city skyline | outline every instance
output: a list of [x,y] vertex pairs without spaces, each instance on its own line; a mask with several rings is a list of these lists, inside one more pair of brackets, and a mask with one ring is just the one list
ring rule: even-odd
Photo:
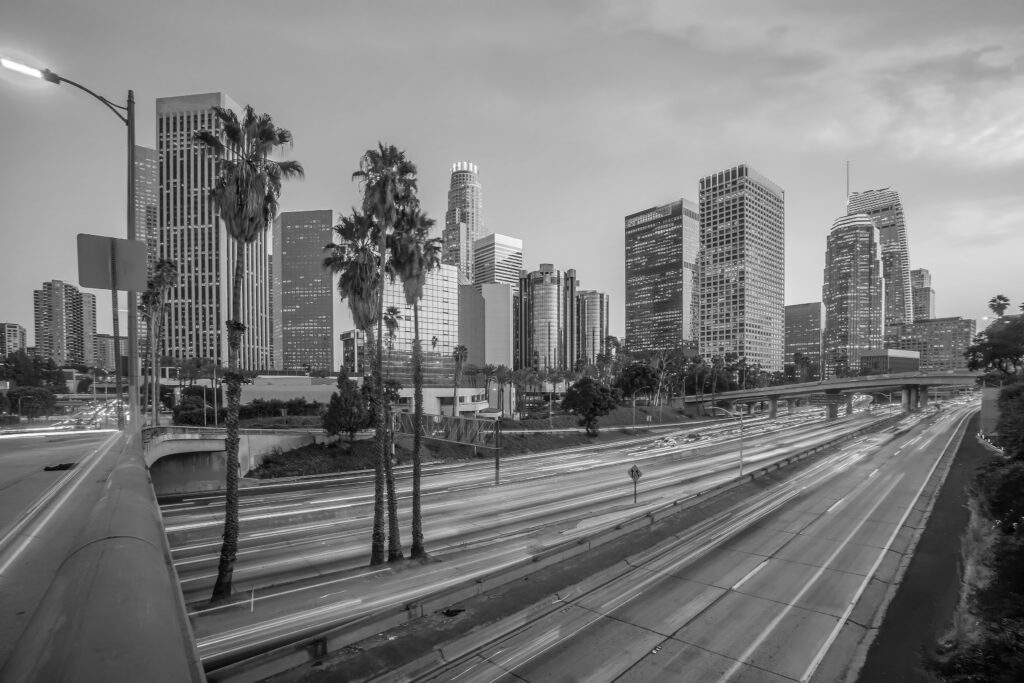
[[[59,2],[44,6],[15,0],[3,11],[0,52],[71,77],[117,102],[133,87],[138,105],[138,144],[155,148],[155,99],[180,94],[222,91],[265,112],[296,135],[289,157],[304,163],[308,179],[285,187],[281,207],[285,212],[358,205],[358,186],[349,179],[361,153],[381,140],[402,147],[419,168],[421,198],[428,214],[443,223],[451,163],[468,158],[487,170],[487,229],[522,238],[525,263],[571,262],[584,282],[612,297],[610,333],[624,336],[623,215],[696,193],[698,179],[709,170],[748,163],[786,189],[786,304],[818,300],[827,230],[845,202],[845,160],[852,161],[852,191],[896,187],[913,222],[909,236],[912,268],[927,265],[940,296],[935,315],[975,318],[982,330],[988,299],[999,292],[1020,303],[1011,258],[1024,244],[1016,227],[1024,217],[1013,180],[1024,165],[1024,144],[1013,134],[1020,126],[1022,38],[1011,31],[1024,17],[1020,3],[991,3],[977,12],[956,3],[809,9],[778,14],[756,5],[737,13],[709,4],[703,12],[645,3],[624,3],[461,7],[458,25],[445,25],[456,5],[384,3],[349,12],[325,4],[309,18],[285,16],[267,36],[287,44],[282,56],[256,71],[224,48],[220,25],[237,19],[229,8],[183,4],[182,11],[204,14],[200,25],[165,26],[158,32],[121,32],[119,25],[147,26],[159,20],[154,10],[97,1],[86,8]],[[8,211],[4,237],[18,236],[22,249],[0,255],[9,294],[0,308],[0,319],[31,327],[32,290],[42,278],[78,282],[73,240],[77,232],[124,236],[124,134],[102,107],[68,88],[5,73],[0,76],[0,124],[15,132],[0,191]],[[403,54],[356,68],[381,25],[394,34]],[[358,108],[347,107],[344,126],[334,114],[343,93],[381,88],[381,96]],[[669,76],[693,82],[686,93],[669,94],[659,84]],[[109,297],[97,296],[100,331],[109,332]],[[757,95],[741,113],[727,113],[741,93]],[[461,77],[441,83],[426,76],[459,67]],[[409,88],[427,106],[408,112]],[[347,327],[344,311],[335,331]]]

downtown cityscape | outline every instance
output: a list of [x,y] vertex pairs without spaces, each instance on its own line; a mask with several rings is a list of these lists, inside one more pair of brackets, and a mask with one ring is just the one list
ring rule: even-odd
[[[701,12],[653,2],[481,3],[320,3],[276,19],[184,2],[200,21],[180,28],[154,8],[105,0],[89,8],[61,0],[53,23],[31,2],[0,10],[0,124],[8,131],[0,343],[0,575],[0,683],[10,680],[738,681],[1015,680],[1024,673],[1024,650],[1003,635],[1024,626],[1018,575],[1024,494],[1024,303],[1014,261],[1020,252],[1024,8],[1001,0],[976,13],[949,1],[941,18],[928,3],[862,8],[747,4],[743,16],[705,2]],[[261,37],[232,50],[237,31]]]

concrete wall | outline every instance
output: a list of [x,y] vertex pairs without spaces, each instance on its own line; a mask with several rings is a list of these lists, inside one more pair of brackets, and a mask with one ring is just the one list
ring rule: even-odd
[[[226,475],[226,456],[223,430],[193,428],[187,431],[165,431],[152,437],[146,445],[145,458],[157,495],[189,493],[223,489]],[[241,430],[239,448],[240,474],[244,476],[262,463],[265,457],[279,451],[287,451],[315,443],[329,443],[338,440],[319,431]]]

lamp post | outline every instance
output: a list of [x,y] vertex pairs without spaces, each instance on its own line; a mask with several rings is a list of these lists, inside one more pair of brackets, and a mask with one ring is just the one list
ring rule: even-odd
[[[135,229],[135,105],[133,89],[128,91],[126,104],[122,105],[117,104],[78,83],[46,69],[37,69],[6,58],[0,58],[0,66],[35,78],[39,78],[55,84],[66,83],[92,96],[110,110],[127,127],[127,239],[136,240]],[[127,290],[127,300],[128,388],[129,418],[135,426],[139,424],[139,401],[137,339],[137,296],[135,291]],[[116,328],[118,319],[117,290],[114,288],[114,348],[117,390],[120,396],[120,362],[121,354],[119,332]],[[123,410],[119,401],[118,406],[118,428],[124,428]]]
[[743,412],[735,412],[716,406],[712,406],[710,410],[718,411],[728,416],[738,420],[740,428],[740,441],[739,464],[739,472],[741,478],[743,476],[744,462],[744,440],[743,417]]
[[632,431],[635,436],[636,430],[636,393],[641,390],[637,389],[632,394]]

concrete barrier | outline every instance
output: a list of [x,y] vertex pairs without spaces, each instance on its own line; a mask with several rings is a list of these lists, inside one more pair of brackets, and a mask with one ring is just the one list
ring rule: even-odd
[[[102,456],[113,461],[90,514],[0,675],[3,681],[31,682],[96,681],[200,682],[205,680],[193,637],[143,457],[140,438],[123,435],[121,443]],[[96,495],[93,488],[84,487],[79,495]]]

